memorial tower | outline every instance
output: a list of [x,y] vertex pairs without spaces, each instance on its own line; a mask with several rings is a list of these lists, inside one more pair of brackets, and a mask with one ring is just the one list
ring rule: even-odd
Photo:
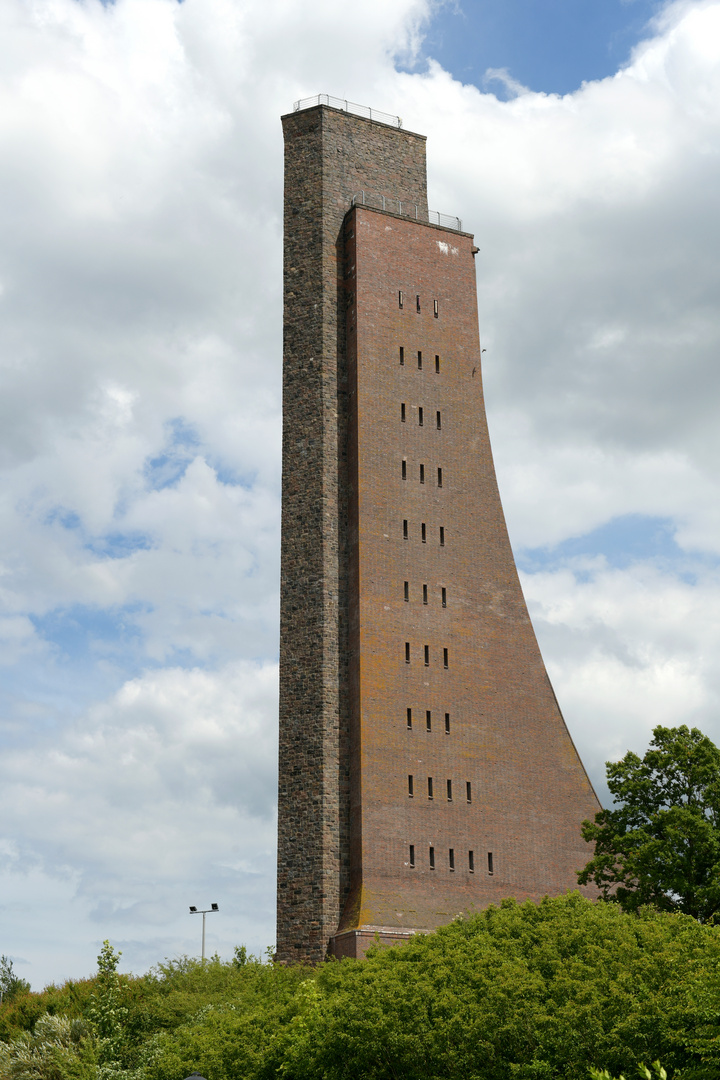
[[483,402],[473,240],[457,220],[428,212],[424,137],[402,129],[399,119],[322,96],[298,104],[283,120],[285,142],[283,435],[278,888],[278,957],[284,961],[319,961],[327,954],[360,956],[375,937],[392,942],[450,921],[458,913],[509,897],[537,899],[576,887],[576,872],[588,860],[579,825],[600,807],[566,728],[543,664],[519,583],[497,488]]

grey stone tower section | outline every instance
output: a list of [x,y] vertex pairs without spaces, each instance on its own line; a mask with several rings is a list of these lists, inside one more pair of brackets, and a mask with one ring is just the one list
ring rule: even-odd
[[354,195],[362,190],[418,206],[421,216],[427,216],[425,137],[321,105],[282,117],[285,145],[284,231],[283,448],[281,586],[279,800],[277,951],[279,960],[317,962],[325,957],[330,937],[336,932],[349,886],[349,786],[347,674],[347,541],[343,529],[347,518],[346,443],[347,421],[342,225]]

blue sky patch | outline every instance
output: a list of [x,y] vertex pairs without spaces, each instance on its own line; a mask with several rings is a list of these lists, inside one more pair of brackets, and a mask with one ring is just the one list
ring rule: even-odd
[[149,488],[158,490],[175,485],[184,475],[188,466],[198,455],[201,445],[201,441],[194,427],[181,417],[176,417],[165,424],[167,434],[165,446],[159,454],[147,460],[144,470],[144,475]]
[[583,536],[570,538],[554,546],[518,550],[516,560],[519,568],[530,573],[558,568],[577,558],[603,557],[608,565],[614,568],[623,569],[636,562],[652,560],[671,566],[683,577],[687,577],[688,553],[679,547],[675,539],[676,526],[673,519],[639,514],[628,514],[615,518]]
[[506,69],[512,79],[534,91],[563,94],[576,90],[583,82],[611,76],[628,60],[631,50],[639,41],[648,36],[647,22],[665,5],[655,0],[494,0],[461,0],[454,4],[443,4],[429,25],[422,48],[423,57],[433,57],[460,82],[473,84],[504,99],[515,95],[499,81],[484,82],[487,69]]
[[123,654],[123,665],[128,653],[132,654],[139,646],[142,635],[134,616],[147,608],[139,604],[104,608],[79,604],[66,608],[57,609],[43,616],[29,616],[41,637],[56,646],[65,661],[78,662],[97,661],[98,655],[107,654],[111,656],[117,653]]

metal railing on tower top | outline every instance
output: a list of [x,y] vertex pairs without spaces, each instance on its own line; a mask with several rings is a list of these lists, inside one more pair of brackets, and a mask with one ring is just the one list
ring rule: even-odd
[[352,197],[351,206],[362,205],[436,225],[462,232],[462,220],[458,217],[444,214],[431,210],[425,211],[417,204],[386,196],[361,191]]
[[390,126],[398,128],[402,128],[402,121],[400,117],[342,99],[325,94],[319,94],[313,97],[297,100],[292,107],[294,112],[310,108],[319,105],[323,105],[347,112]]

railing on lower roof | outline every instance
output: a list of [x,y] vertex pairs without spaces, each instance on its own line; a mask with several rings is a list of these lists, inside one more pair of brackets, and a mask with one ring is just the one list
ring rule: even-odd
[[425,211],[417,204],[390,197],[362,191],[352,196],[351,206],[363,205],[411,218],[415,220],[437,225],[457,231],[462,231],[462,222],[460,218],[435,211]]
[[342,99],[325,94],[319,94],[313,97],[297,100],[293,106],[293,111],[296,112],[319,105],[324,105],[359,116],[390,126],[398,128],[402,128],[402,121],[400,117]]

